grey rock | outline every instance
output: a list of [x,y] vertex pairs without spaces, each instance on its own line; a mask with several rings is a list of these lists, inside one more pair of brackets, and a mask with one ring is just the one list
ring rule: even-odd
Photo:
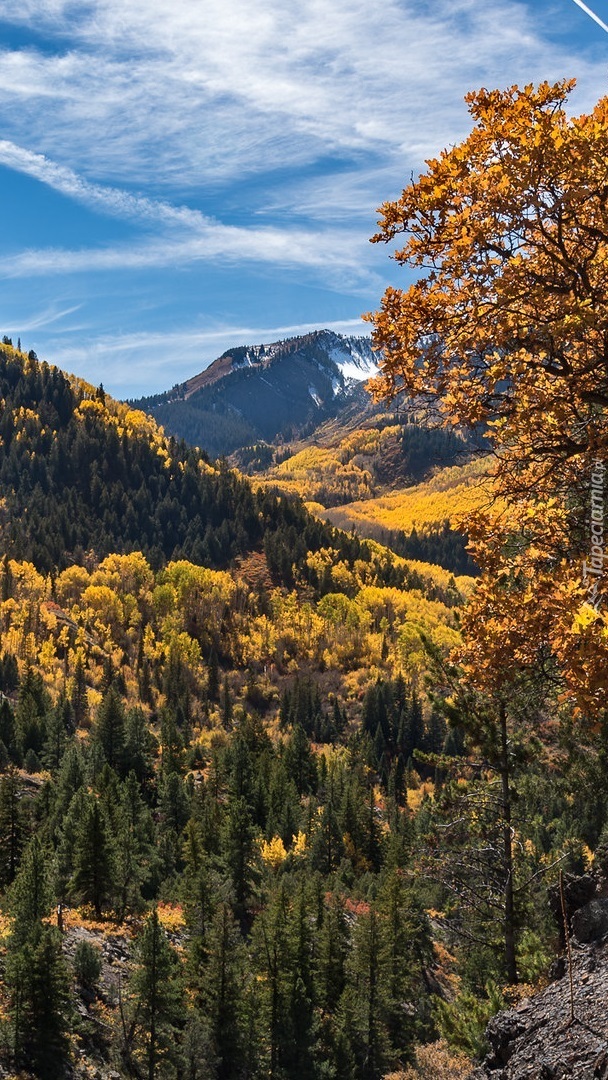
[[573,914],[572,919],[572,932],[579,943],[586,943],[598,941],[608,934],[608,898],[600,898],[592,900]]
[[486,1030],[486,1037],[491,1049],[486,1062],[488,1067],[495,1070],[503,1067],[507,1064],[514,1050],[517,1038],[526,1031],[526,1022],[524,1018],[517,1010],[513,1009],[498,1014],[490,1020]]
[[600,1080],[608,1080],[608,945],[592,943],[583,947],[573,941],[572,964],[574,1021],[571,1021],[570,981],[566,963],[563,977],[515,1007],[499,1014],[491,1020],[486,1033],[490,1051],[484,1064],[472,1074],[469,1080]]

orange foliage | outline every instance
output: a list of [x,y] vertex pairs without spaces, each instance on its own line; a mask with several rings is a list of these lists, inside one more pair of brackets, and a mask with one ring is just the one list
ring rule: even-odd
[[494,491],[500,502],[492,509],[469,509],[466,522],[476,560],[485,572],[465,619],[466,646],[461,658],[469,675],[482,690],[504,691],[522,670],[536,669],[550,657],[561,673],[567,695],[592,717],[603,708],[608,660],[608,579],[598,571],[590,583],[582,568],[592,546],[591,479],[594,469],[603,473],[608,455],[608,207],[605,196],[608,153],[608,98],[602,98],[590,115],[568,118],[564,105],[573,82],[473,93],[466,97],[475,125],[466,140],[427,163],[427,171],[404,191],[399,200],[384,204],[377,241],[391,241],[402,232],[408,238],[395,258],[420,270],[422,275],[406,292],[389,287],[373,320],[375,345],[385,351],[375,393],[390,397],[403,390],[432,399],[448,424],[488,425],[495,458]]

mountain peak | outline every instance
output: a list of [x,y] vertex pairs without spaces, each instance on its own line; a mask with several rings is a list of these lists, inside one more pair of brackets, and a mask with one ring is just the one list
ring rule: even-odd
[[138,402],[139,406],[148,409],[168,431],[202,447],[213,455],[227,454],[240,447],[260,440],[291,439],[338,413],[353,396],[362,393],[361,386],[378,371],[370,339],[362,336],[348,336],[325,329],[288,339],[229,349],[202,371],[167,393]]

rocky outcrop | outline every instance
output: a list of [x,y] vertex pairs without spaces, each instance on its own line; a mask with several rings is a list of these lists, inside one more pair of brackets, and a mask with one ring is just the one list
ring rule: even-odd
[[[608,946],[598,940],[586,945],[575,939],[572,944],[572,1000],[570,993],[570,979],[566,962],[561,965],[562,976],[535,996],[524,1000],[514,1008],[498,1014],[489,1023],[486,1034],[490,1050],[484,1065],[472,1075],[471,1080],[601,1080],[608,1080]],[[589,932],[597,936],[605,925],[606,901],[593,900],[578,911],[578,928],[584,937]]]
[[592,900],[573,914],[571,922],[572,932],[579,943],[588,943],[600,940],[608,934],[608,898],[603,897]]

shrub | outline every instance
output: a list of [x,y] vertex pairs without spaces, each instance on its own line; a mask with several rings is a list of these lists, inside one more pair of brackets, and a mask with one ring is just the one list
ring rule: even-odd
[[92,988],[96,985],[100,977],[102,965],[100,949],[96,946],[85,940],[81,940],[77,946],[74,957],[74,969],[77,980],[81,985]]
[[450,1049],[443,1040],[431,1044],[418,1047],[415,1052],[415,1064],[408,1067],[403,1071],[386,1076],[383,1080],[465,1080],[470,1074],[472,1066],[471,1060],[465,1055]]

